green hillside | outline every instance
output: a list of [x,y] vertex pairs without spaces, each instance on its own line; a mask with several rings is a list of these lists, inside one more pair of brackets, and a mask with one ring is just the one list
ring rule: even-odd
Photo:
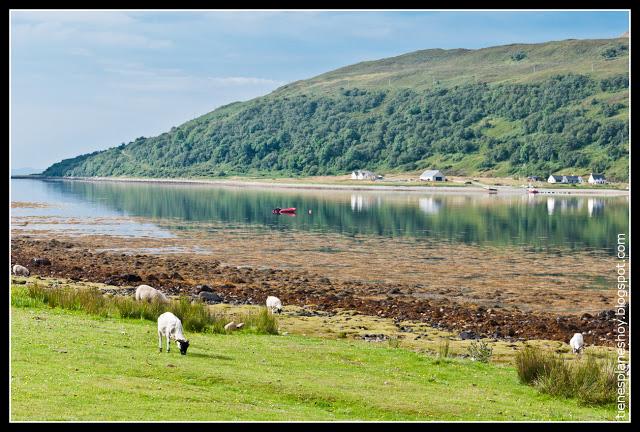
[[139,138],[129,144],[59,162],[46,169],[44,175],[63,176],[212,177],[230,175],[304,175],[343,174],[360,167],[390,172],[436,167],[451,175],[547,175],[552,172],[576,173],[603,172],[611,179],[628,180],[628,144],[629,69],[628,38],[597,40],[571,40],[528,45],[520,44],[473,50],[424,50],[391,58],[351,65],[310,79],[285,85],[268,95],[246,102],[227,105],[153,138]]

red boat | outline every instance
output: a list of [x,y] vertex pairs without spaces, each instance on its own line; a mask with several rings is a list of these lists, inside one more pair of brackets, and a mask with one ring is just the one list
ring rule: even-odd
[[296,208],[286,208],[282,209],[280,208],[276,208],[271,212],[274,214],[293,214],[296,212]]

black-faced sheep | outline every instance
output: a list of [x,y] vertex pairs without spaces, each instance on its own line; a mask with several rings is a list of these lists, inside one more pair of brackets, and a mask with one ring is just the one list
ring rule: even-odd
[[279,298],[278,298],[274,296],[268,296],[266,300],[266,305],[268,310],[272,313],[281,313],[282,309],[282,304]]
[[575,333],[571,339],[569,343],[572,349],[573,354],[574,353],[580,353],[584,348],[584,342],[583,335],[580,333]]
[[182,355],[186,355],[189,346],[189,342],[185,337],[183,333],[183,328],[180,319],[170,312],[165,312],[158,317],[158,339],[159,351],[162,352],[162,337],[166,337],[166,351],[170,353],[170,339],[174,339],[178,346]]

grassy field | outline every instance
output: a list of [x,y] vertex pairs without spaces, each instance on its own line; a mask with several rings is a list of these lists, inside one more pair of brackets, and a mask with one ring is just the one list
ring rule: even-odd
[[23,303],[23,307],[11,307],[11,419],[16,420],[322,420],[614,420],[615,406],[599,407],[580,406],[575,400],[549,397],[526,385],[520,384],[514,367],[480,363],[462,359],[439,359],[406,349],[347,339],[328,339],[296,335],[263,335],[236,333],[229,335],[195,333],[187,334],[192,344],[186,357],[177,351],[158,353],[155,323],[149,321],[98,317],[76,312]]

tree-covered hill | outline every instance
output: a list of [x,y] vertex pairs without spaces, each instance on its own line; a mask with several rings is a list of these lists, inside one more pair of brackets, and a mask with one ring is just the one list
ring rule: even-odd
[[59,162],[43,172],[52,176],[137,176],[160,177],[215,176],[251,174],[296,175],[343,174],[357,168],[397,171],[436,167],[452,175],[490,175],[572,173],[604,172],[610,179],[628,179],[628,147],[629,63],[627,38],[600,40],[573,40],[531,45],[512,45],[475,50],[424,50],[397,57],[353,65],[307,80],[288,84],[268,95],[246,102],[229,104],[153,138],[139,138],[129,144]]

